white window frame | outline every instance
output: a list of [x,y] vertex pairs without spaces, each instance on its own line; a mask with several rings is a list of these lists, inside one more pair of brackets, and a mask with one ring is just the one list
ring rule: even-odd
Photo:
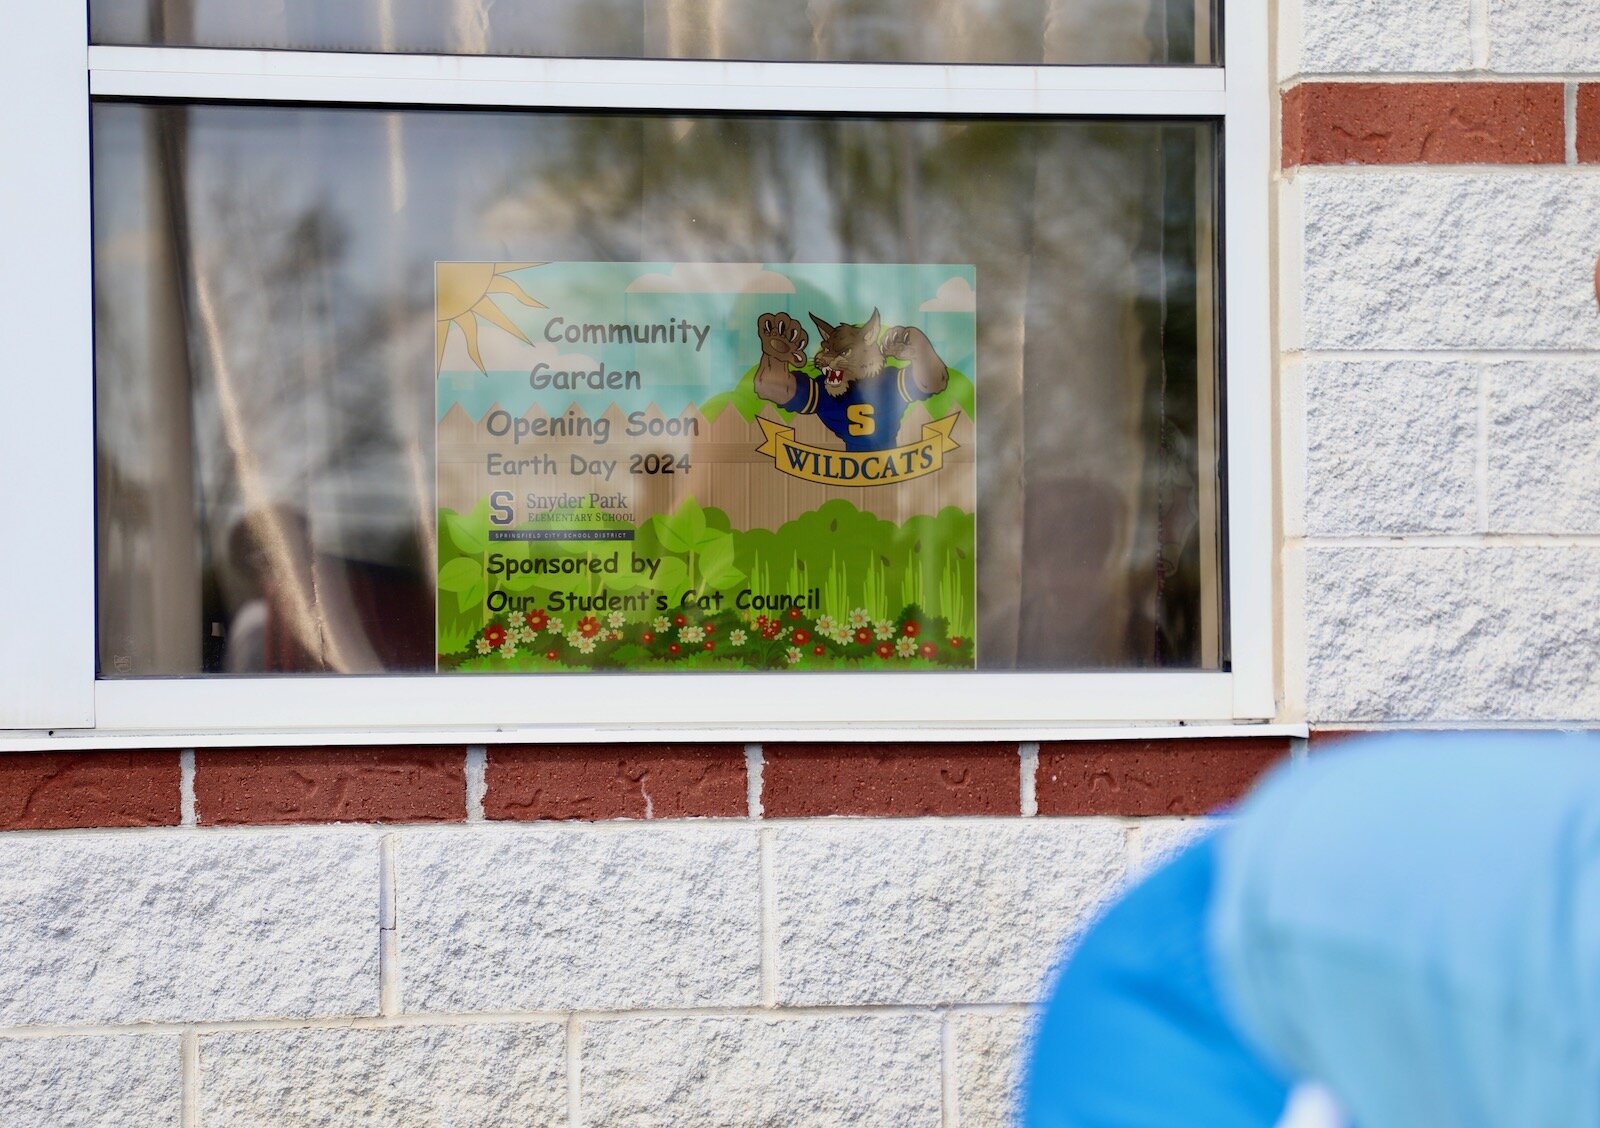
[[[1269,213],[1271,114],[1266,0],[1225,0],[1223,67],[978,66],[615,60],[599,70],[585,60],[89,46],[85,4],[0,0],[0,148],[9,167],[0,180],[0,308],[13,314],[3,361],[10,410],[0,421],[0,541],[6,548],[0,602],[0,748],[411,741],[859,738],[956,739],[1149,734],[1152,726],[1191,733],[1304,731],[1301,727],[1263,724],[1276,718]],[[1230,672],[807,674],[802,696],[788,674],[535,675],[522,679],[444,676],[97,679],[95,671],[94,434],[89,149],[90,96],[215,100],[448,106],[1213,118],[1223,121],[1222,259],[1226,270],[1223,311]]]

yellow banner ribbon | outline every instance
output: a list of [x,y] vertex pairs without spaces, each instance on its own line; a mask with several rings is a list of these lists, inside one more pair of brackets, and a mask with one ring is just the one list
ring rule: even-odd
[[855,452],[815,447],[795,440],[794,429],[762,416],[756,417],[766,437],[756,452],[770,456],[781,472],[804,480],[827,485],[868,486],[892,484],[926,476],[942,469],[944,454],[960,447],[951,436],[959,414],[954,413],[923,425],[921,440],[884,450]]

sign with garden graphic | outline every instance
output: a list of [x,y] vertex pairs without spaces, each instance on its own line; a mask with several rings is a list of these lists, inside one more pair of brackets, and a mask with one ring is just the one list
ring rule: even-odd
[[612,670],[906,670],[972,667],[975,661],[975,270],[969,265],[442,262],[436,265],[438,573],[437,662],[440,671],[501,672]]

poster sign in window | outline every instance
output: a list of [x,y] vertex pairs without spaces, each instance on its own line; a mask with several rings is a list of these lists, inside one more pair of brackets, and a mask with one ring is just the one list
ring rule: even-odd
[[975,665],[975,271],[971,265],[442,262],[436,265],[438,669],[453,672],[568,672],[588,670],[933,670]]

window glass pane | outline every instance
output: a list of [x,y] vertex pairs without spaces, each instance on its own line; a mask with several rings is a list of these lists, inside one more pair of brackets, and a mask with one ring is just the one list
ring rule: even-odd
[[1218,471],[1214,123],[619,115],[166,105],[97,103],[94,127],[100,661],[102,676],[432,670],[435,663],[435,265],[436,261],[971,264],[977,274],[977,662],[982,669],[1225,668]]
[[1094,64],[1209,64],[1215,62],[1212,0],[821,0],[753,0],[736,6],[696,0],[284,0],[268,3],[240,3],[235,0],[93,0],[90,23],[94,43],[380,52],[803,61]]

